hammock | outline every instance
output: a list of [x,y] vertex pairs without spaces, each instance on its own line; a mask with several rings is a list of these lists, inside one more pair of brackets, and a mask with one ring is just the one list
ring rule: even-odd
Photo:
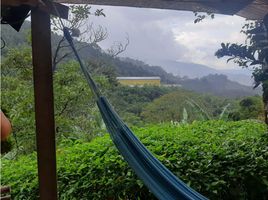
[[75,48],[69,32],[67,28],[63,28],[64,34],[77,59],[89,85],[96,98],[97,104],[107,129],[114,143],[121,154],[138,176],[156,197],[161,200],[204,200],[208,199],[192,189],[168,170],[160,161],[156,159],[138,139],[122,120],[120,118],[109,103],[106,98],[102,96],[100,91],[93,80],[90,74],[82,62]]

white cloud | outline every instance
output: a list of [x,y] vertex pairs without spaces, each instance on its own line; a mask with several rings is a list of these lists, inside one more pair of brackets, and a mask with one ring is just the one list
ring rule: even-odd
[[[159,59],[172,60],[180,60],[186,62],[193,62],[208,65],[215,68],[229,68],[234,65],[226,63],[225,59],[217,59],[214,55],[215,51],[220,48],[220,42],[242,42],[246,39],[240,32],[244,19],[236,16],[230,16],[216,15],[215,19],[205,19],[202,23],[194,24],[195,15],[191,12],[149,9],[102,6],[107,17],[94,17],[94,23],[99,24],[107,28],[109,34],[109,38],[99,44],[104,48],[108,48],[115,41],[124,41],[127,32],[130,39],[130,44],[127,50],[122,56],[127,56],[149,62]],[[93,9],[101,7],[92,6]]]
[[177,43],[185,45],[193,53],[186,55],[185,59],[186,58],[193,62],[207,65],[211,67],[218,68],[228,68],[233,67],[233,63],[226,63],[226,59],[218,59],[213,55],[220,47],[220,42],[243,42],[245,39],[244,35],[240,33],[244,19],[234,16],[216,16],[216,18],[212,20],[210,19],[205,19],[203,22],[195,24],[188,22],[184,24],[183,31],[181,31],[182,28],[177,29],[173,28]]

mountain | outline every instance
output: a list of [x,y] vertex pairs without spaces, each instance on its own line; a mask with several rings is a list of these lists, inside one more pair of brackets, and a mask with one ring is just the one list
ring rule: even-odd
[[252,77],[252,72],[248,69],[232,69],[230,70],[219,70],[218,69],[219,73],[227,75],[228,79],[235,81],[241,84],[249,86],[253,86],[254,82],[254,81]]
[[201,78],[210,74],[222,74],[227,75],[227,76],[229,80],[237,82],[244,85],[251,86],[252,86],[253,82],[253,80],[251,77],[251,72],[248,70],[244,69],[224,70],[217,70],[208,66],[194,63],[189,63],[176,61],[168,60],[155,60],[154,65],[160,66],[166,71],[175,75],[175,76],[186,77],[191,79],[194,78]]
[[118,75],[123,76],[138,76],[142,77],[147,76],[157,76],[161,77],[161,82],[165,84],[180,84],[180,83],[182,79],[170,73],[168,73],[160,67],[158,66],[152,66],[145,63],[141,61],[132,59],[130,58],[116,58],[111,62],[113,63],[118,74]]
[[[156,76],[156,75],[161,77],[161,82],[165,84],[179,84],[182,88],[200,93],[207,93],[212,94],[218,96],[229,97],[233,98],[246,96],[259,95],[261,94],[261,90],[257,88],[257,89],[253,90],[250,86],[243,85],[234,81],[229,80],[228,75],[218,74],[210,74],[206,76],[199,78],[191,78],[193,79],[186,78],[182,78],[178,76],[174,77],[172,74],[164,72],[160,67],[155,66],[151,66],[142,62],[138,60],[134,60],[130,58],[120,58],[121,62],[117,63],[117,71],[125,76]],[[213,72],[217,72],[216,70]]]
[[232,81],[230,81],[226,75],[220,74],[211,74],[201,78],[191,79],[187,79],[183,80],[181,84],[183,88],[201,93],[208,93],[213,94],[217,96],[226,96],[234,98],[237,97],[250,96],[254,93],[260,95],[261,93],[260,87],[254,90],[251,87],[239,84],[239,83]]
[[153,64],[160,66],[166,71],[175,75],[179,75],[181,77],[187,76],[189,78],[200,78],[209,74],[213,74],[217,73],[217,70],[208,67],[204,65],[198,64],[181,62],[177,61],[167,60],[160,60],[162,61],[157,61]]

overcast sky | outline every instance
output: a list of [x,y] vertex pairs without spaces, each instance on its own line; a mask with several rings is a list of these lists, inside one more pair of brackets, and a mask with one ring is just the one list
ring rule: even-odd
[[121,56],[127,56],[132,58],[141,60],[147,63],[152,64],[158,60],[174,60],[204,64],[217,69],[227,69],[234,68],[235,64],[226,64],[226,59],[217,59],[214,55],[215,51],[220,48],[220,42],[244,42],[245,38],[240,32],[242,26],[245,21],[242,17],[234,16],[216,15],[214,20],[209,19],[209,18],[198,24],[194,24],[195,15],[191,12],[154,9],[130,8],[123,7],[97,6],[92,6],[92,11],[98,8],[103,8],[106,17],[92,17],[91,19],[96,26],[101,25],[107,28],[109,36],[106,40],[100,43],[100,46],[105,49],[109,48],[115,42],[120,41],[124,42],[127,34],[129,37],[130,43],[127,49]]

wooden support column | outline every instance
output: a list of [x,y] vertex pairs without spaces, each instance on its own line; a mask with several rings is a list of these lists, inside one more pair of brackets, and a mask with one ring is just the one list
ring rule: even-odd
[[49,14],[37,8],[33,9],[31,14],[32,42],[33,68],[34,83],[35,105],[36,133],[38,163],[39,188],[40,200],[57,200],[57,181],[56,168],[55,133],[54,111],[52,66],[51,47],[51,41],[50,18]]

